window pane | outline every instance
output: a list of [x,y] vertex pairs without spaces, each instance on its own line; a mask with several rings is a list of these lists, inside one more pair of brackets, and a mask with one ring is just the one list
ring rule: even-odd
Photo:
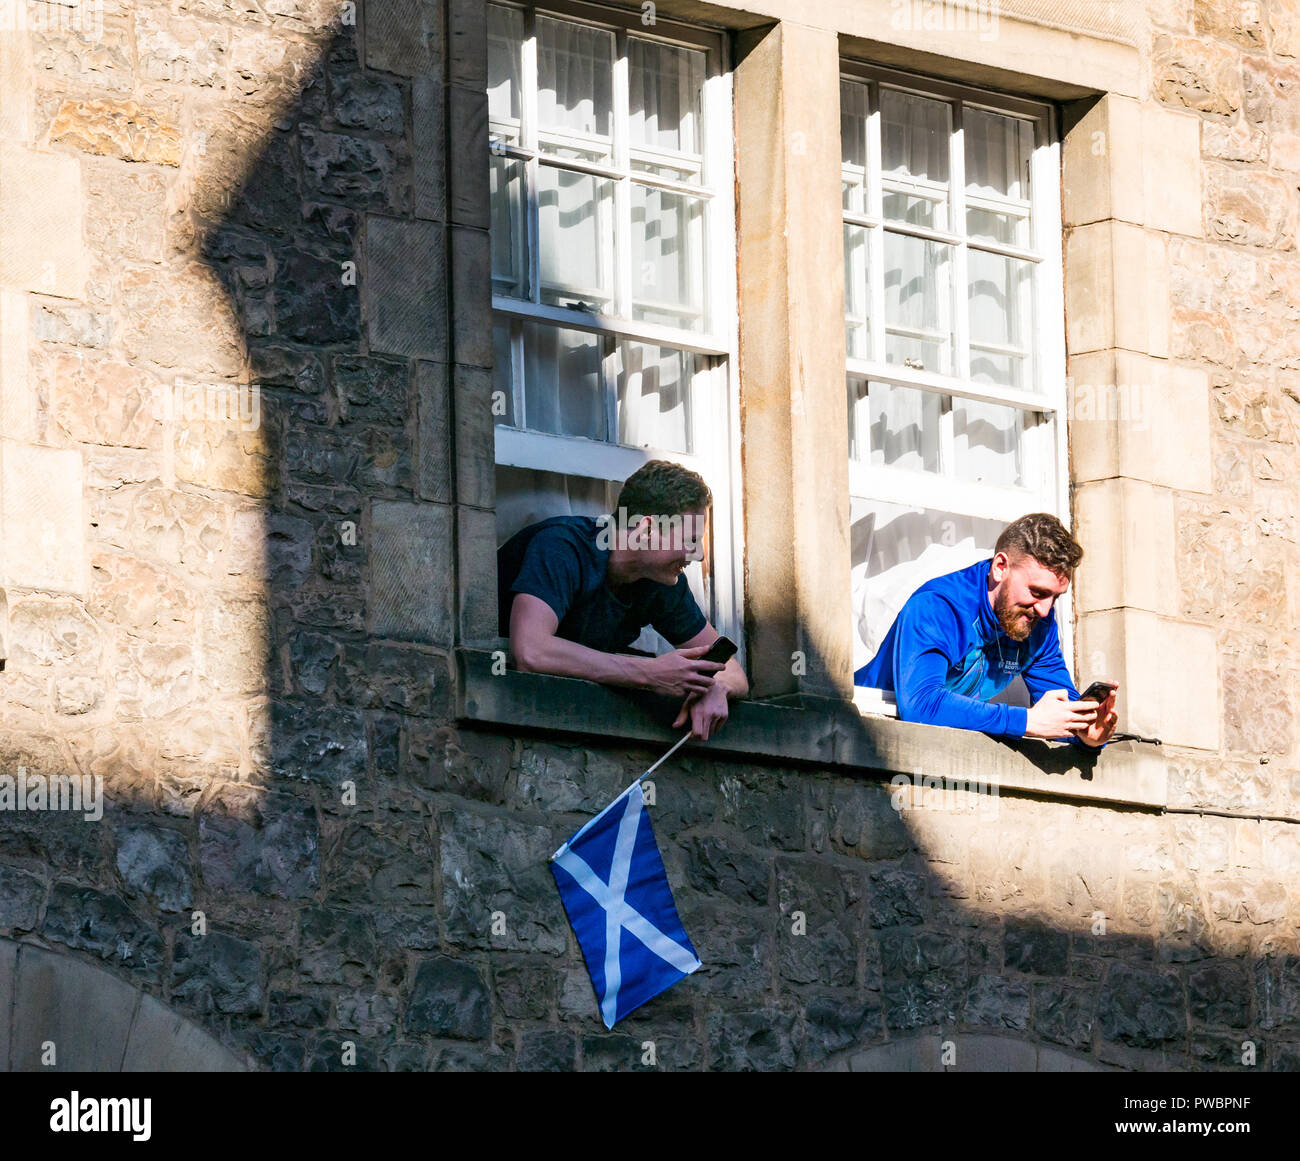
[[844,229],[844,265],[847,353],[850,358],[868,359],[872,357],[870,328],[868,324],[869,312],[869,232],[868,228],[845,224]]
[[1015,487],[1024,487],[1021,450],[1023,430],[1022,412],[1018,409],[971,400],[953,398],[953,424],[954,442],[953,471],[958,478],[970,482]]
[[1027,211],[1000,211],[967,205],[967,234],[973,239],[981,239],[1000,244],[1026,248],[1030,245],[1029,218]]
[[912,193],[893,190],[886,185],[882,195],[883,216],[888,220],[903,222],[913,225],[936,230],[947,230],[947,209],[945,197],[919,196]]
[[633,184],[632,188],[633,318],[697,330],[704,329],[703,300],[703,206],[700,199]]
[[692,387],[696,358],[690,353],[645,343],[626,341],[619,344],[617,381],[619,442],[626,445],[689,453],[694,451],[692,436]]
[[866,85],[842,80],[840,90],[841,130],[843,178],[843,209],[855,213],[866,213],[869,209],[866,186],[867,149],[866,138],[868,111],[868,89]]
[[[1033,263],[970,248],[968,252],[968,296],[972,378],[1016,389],[1029,389],[1029,362],[1031,295]],[[1012,350],[984,350],[988,347],[1006,347]]]
[[528,277],[526,255],[526,232],[524,224],[524,185],[525,167],[522,161],[492,153],[490,157],[490,232],[493,292],[520,298],[528,298]]
[[952,317],[951,246],[886,231],[885,238],[885,319],[887,330],[886,361],[939,374],[952,374]]
[[851,499],[851,538],[854,669],[870,661],[908,597],[924,582],[992,555],[993,548],[1004,522],[855,498]]
[[967,173],[967,192],[975,195],[1025,200],[1029,199],[1029,168],[1033,145],[1033,124],[1026,120],[967,107],[963,110],[963,133]]
[[600,371],[600,342],[596,335],[532,323],[524,325],[525,369],[524,385],[526,426],[531,430],[603,440],[607,438],[605,403]]
[[882,87],[880,93],[883,174],[885,178],[884,212],[886,217],[922,224],[938,229],[947,229],[947,188],[932,189],[924,199],[909,190],[907,195],[890,191],[891,179],[907,179],[910,183],[946,187],[949,181],[949,151],[951,135],[951,110],[949,104]]
[[865,417],[871,466],[905,470],[936,472],[940,470],[939,447],[939,425],[943,399],[935,393],[871,382],[852,404],[858,433],[862,432],[861,420]]
[[544,165],[538,167],[539,199],[540,270],[543,301],[568,306],[584,303],[581,309],[606,310],[612,297],[613,259],[612,250],[612,207],[613,181]]
[[523,37],[523,14],[518,10],[489,5],[487,16],[489,119],[501,125],[500,131],[510,140],[516,143],[519,139],[521,96],[521,48]]
[[513,357],[509,324],[498,324],[493,326],[493,351],[494,355],[493,386],[494,395],[493,411],[495,423],[507,426],[517,426],[517,418],[514,413],[513,380]]
[[612,151],[612,66],[615,42],[612,32],[542,16],[536,18],[538,70],[538,123],[539,147],[565,156],[608,157]]
[[[629,136],[632,168],[682,180],[700,181],[702,177],[701,97],[704,75],[705,53],[669,46],[630,37],[627,43],[629,74]],[[685,155],[676,165],[671,159],[656,158],[654,153]]]

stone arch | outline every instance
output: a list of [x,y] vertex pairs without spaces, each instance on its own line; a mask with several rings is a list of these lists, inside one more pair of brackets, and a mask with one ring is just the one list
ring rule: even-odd
[[[1087,1056],[1020,1036],[957,1033],[942,1036],[932,1033],[901,1038],[887,1043],[849,1049],[829,1059],[823,1067],[824,1071],[907,1072],[1082,1072],[1115,1071]],[[945,1068],[942,1063],[945,1042],[953,1044],[955,1064]]]
[[[36,945],[0,939],[0,1071],[250,1071],[251,1063],[229,1049],[195,1023],[175,1012],[161,1001],[106,970]],[[54,1066],[42,1064],[43,1045],[54,1044]]]

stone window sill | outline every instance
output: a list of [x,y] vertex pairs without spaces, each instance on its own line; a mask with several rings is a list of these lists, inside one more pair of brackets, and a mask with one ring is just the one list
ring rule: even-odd
[[[851,702],[795,696],[771,701],[751,699],[734,703],[727,726],[717,737],[698,746],[708,752],[846,769],[886,776],[935,777],[1063,798],[1157,807],[1166,805],[1166,770],[1158,746],[1132,742],[1114,743],[1095,758],[1072,746],[1029,739],[1002,739],[979,733],[913,723],[862,712]],[[457,716],[464,722],[580,735],[610,742],[640,742],[668,746],[682,734],[669,728],[678,707],[664,699],[574,679],[513,671],[493,675],[493,653],[461,648],[457,652]]]

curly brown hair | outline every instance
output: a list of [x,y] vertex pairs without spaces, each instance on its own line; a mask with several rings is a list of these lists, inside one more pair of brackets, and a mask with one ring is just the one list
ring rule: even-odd
[[1043,567],[1065,578],[1071,578],[1084,554],[1084,550],[1055,516],[1047,513],[1031,513],[1016,519],[1001,532],[995,545],[994,553],[1005,552],[1013,563],[1026,554]]
[[712,502],[711,491],[702,477],[693,471],[670,461],[650,460],[635,471],[624,483],[618,504],[630,514],[657,516],[670,516],[708,509]]

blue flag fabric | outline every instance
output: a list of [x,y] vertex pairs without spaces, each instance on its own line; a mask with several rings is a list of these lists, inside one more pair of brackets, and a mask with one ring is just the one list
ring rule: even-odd
[[678,917],[639,781],[587,824],[556,852],[551,865],[561,899],[582,951],[607,1028],[702,965]]

